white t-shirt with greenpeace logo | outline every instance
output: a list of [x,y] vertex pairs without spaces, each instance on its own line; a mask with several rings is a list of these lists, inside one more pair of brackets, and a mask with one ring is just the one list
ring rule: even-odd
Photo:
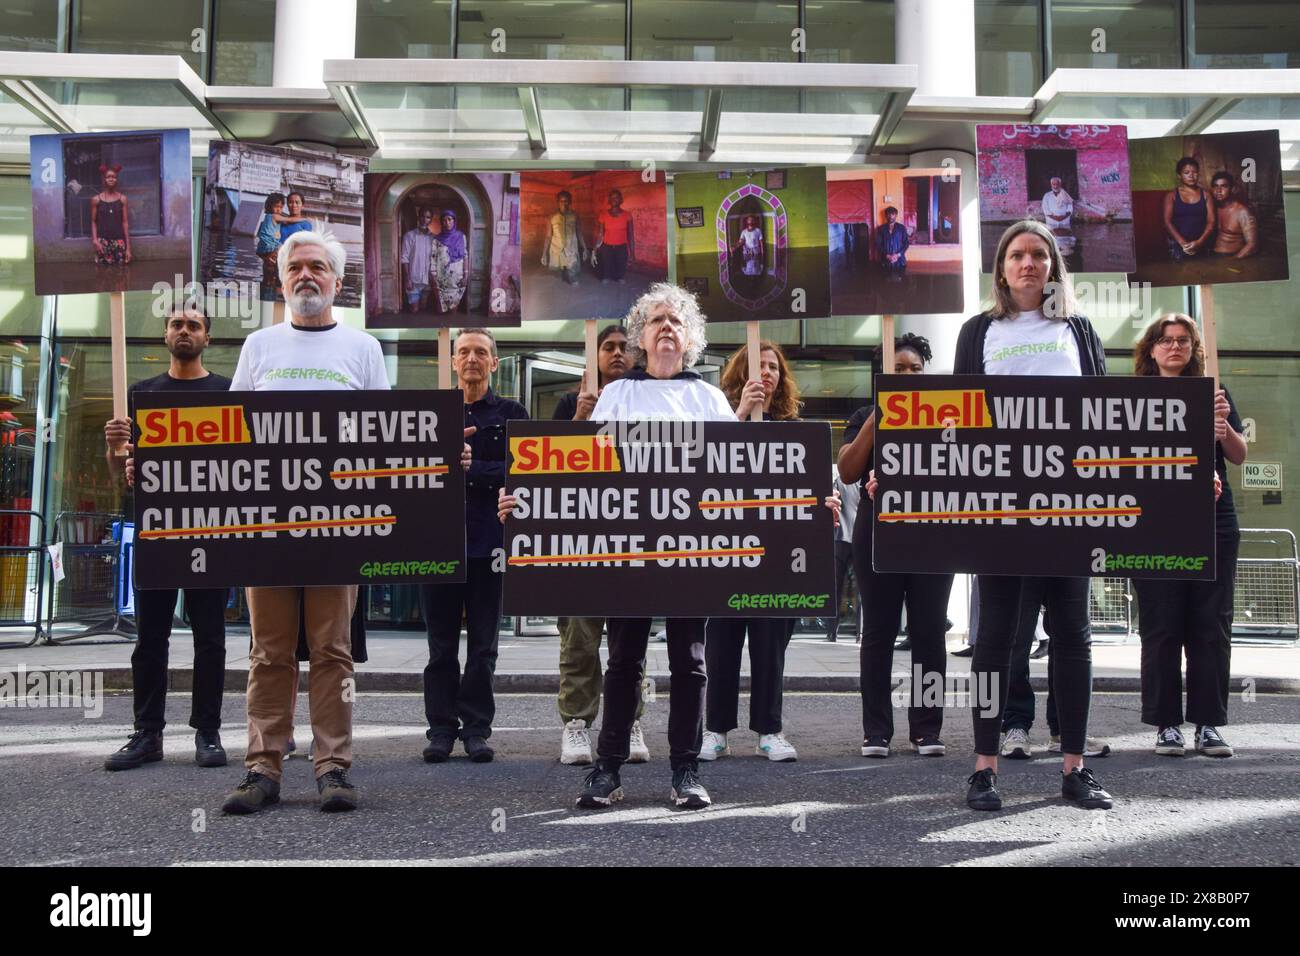
[[279,390],[386,390],[390,388],[380,343],[366,332],[340,324],[327,328],[300,328],[287,321],[252,333],[244,342],[230,387],[232,391]]
[[1077,340],[1068,321],[1047,319],[1039,309],[993,320],[990,324],[984,342],[984,370],[986,374],[1004,375],[1080,376],[1082,372]]

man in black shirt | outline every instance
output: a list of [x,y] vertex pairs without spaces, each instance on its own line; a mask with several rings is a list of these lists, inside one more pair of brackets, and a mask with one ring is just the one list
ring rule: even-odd
[[[168,673],[168,649],[178,589],[134,589],[134,602],[138,636],[132,656],[135,731],[124,746],[105,760],[105,769],[112,771],[138,768],[145,763],[161,760]],[[195,643],[192,701],[190,724],[195,730],[195,761],[201,767],[222,767],[228,762],[219,735],[225,664],[224,615],[227,589],[186,588],[183,593]],[[167,317],[164,341],[171,356],[168,372],[134,384],[128,394],[129,419],[113,418],[105,424],[106,457],[111,475],[122,476],[126,459],[118,449],[133,450],[136,395],[140,392],[175,391],[227,391],[231,380],[206,370],[200,357],[210,342],[210,320],[197,306],[174,309]]]

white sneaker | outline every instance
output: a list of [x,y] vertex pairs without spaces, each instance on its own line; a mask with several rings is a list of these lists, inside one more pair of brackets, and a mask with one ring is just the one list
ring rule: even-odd
[[705,730],[703,734],[703,740],[699,759],[705,761],[712,761],[721,756],[730,754],[730,749],[728,745],[726,734],[720,734]]
[[630,738],[628,763],[644,763],[649,761],[650,755],[639,720],[633,722]]
[[1033,755],[1027,731],[1019,728],[1012,728],[1004,736],[1001,752],[1001,756],[1016,759],[1028,759]]
[[797,757],[797,751],[784,737],[780,731],[776,733],[761,735],[756,746],[756,755],[765,756],[771,761],[776,762],[796,761]]
[[586,722],[579,718],[574,718],[565,724],[562,739],[560,762],[567,765],[583,765],[592,763],[590,736]]

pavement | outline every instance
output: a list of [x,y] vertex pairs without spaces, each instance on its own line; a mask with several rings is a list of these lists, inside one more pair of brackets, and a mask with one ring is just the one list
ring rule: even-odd
[[[818,635],[795,636],[786,655],[785,688],[793,692],[857,692],[860,655],[852,633],[831,644]],[[70,642],[0,650],[0,673],[17,669],[102,671],[107,689],[129,689],[131,643]],[[357,688],[365,691],[420,692],[428,652],[423,633],[412,631],[370,631],[367,636],[368,662],[357,666]],[[525,636],[502,633],[495,685],[500,692],[555,693],[558,687],[558,637],[554,634]],[[1235,690],[1249,689],[1259,693],[1300,693],[1300,647],[1295,644],[1234,644],[1232,651],[1232,685]],[[1094,689],[1100,691],[1138,691],[1140,687],[1140,645],[1135,637],[1119,644],[1095,636],[1093,650]],[[226,690],[234,692],[246,688],[249,646],[247,628],[228,627]],[[194,643],[186,629],[176,628],[170,646],[171,687],[177,691],[191,688]],[[649,677],[662,681],[669,675],[666,644],[650,642],[647,663]],[[1046,691],[1046,659],[1031,662],[1031,674],[1036,690]],[[949,674],[969,674],[970,658],[948,657]],[[910,655],[902,650],[895,654],[894,673],[901,676],[910,672]],[[742,689],[748,690],[748,656],[742,657]],[[949,650],[963,646],[960,634],[949,634]],[[66,628],[56,634],[56,639],[77,633]],[[7,637],[0,628],[0,643]]]
[[[0,864],[123,867],[154,865],[536,865],[715,866],[1046,865],[1191,867],[1300,865],[1300,697],[1233,693],[1225,736],[1238,750],[1231,759],[1155,757],[1152,730],[1141,725],[1136,694],[1095,693],[1089,733],[1108,739],[1116,753],[1088,763],[1117,800],[1110,811],[1086,811],[1061,801],[1057,758],[1001,762],[1002,812],[977,814],[963,805],[973,739],[968,711],[950,707],[943,731],[949,755],[926,759],[904,751],[902,732],[886,761],[859,757],[860,703],[856,694],[788,693],[785,702],[786,732],[799,751],[798,762],[775,764],[753,754],[754,734],[733,732],[734,755],[702,766],[702,778],[715,802],[707,811],[675,811],[668,806],[667,696],[649,700],[644,720],[652,762],[623,769],[626,800],[607,811],[579,811],[573,804],[585,771],[558,763],[560,726],[550,694],[500,694],[492,741],[498,759],[475,765],[460,755],[440,766],[422,763],[424,715],[418,694],[362,692],[355,703],[355,781],[362,806],[351,814],[320,814],[309,761],[298,756],[286,762],[282,803],[252,817],[225,817],[220,812],[221,797],[239,780],[246,729],[242,695],[225,696],[223,732],[232,766],[202,770],[193,763],[185,694],[170,699],[165,760],[130,772],[106,773],[101,763],[130,733],[130,695],[109,694],[98,718],[72,710],[21,707],[5,710],[0,728],[0,803],[6,814]],[[310,738],[302,695],[296,734],[301,748]],[[1040,726],[1033,742],[1046,743]]]

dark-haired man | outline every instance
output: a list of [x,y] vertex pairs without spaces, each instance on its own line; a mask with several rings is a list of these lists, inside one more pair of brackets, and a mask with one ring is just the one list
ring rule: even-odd
[[1217,219],[1217,230],[1213,250],[1216,254],[1242,259],[1255,255],[1258,251],[1258,234],[1256,217],[1248,205],[1235,196],[1235,178],[1225,170],[1214,173],[1211,182],[1211,191],[1214,201]]
[[[163,758],[162,733],[165,723],[169,643],[177,599],[177,588],[133,590],[138,639],[132,653],[134,731],[124,746],[106,759],[105,768],[111,771],[132,769]],[[194,666],[190,726],[195,729],[195,762],[202,767],[222,767],[228,762],[219,734],[225,663],[224,613],[228,591],[223,588],[184,588],[184,599],[194,638]],[[117,453],[120,448],[133,449],[136,394],[143,392],[227,391],[231,380],[206,370],[200,357],[210,342],[210,320],[196,305],[173,309],[166,318],[164,341],[171,358],[167,372],[133,384],[128,393],[129,418],[112,418],[105,424],[106,458],[111,475],[123,475],[125,458]]]

